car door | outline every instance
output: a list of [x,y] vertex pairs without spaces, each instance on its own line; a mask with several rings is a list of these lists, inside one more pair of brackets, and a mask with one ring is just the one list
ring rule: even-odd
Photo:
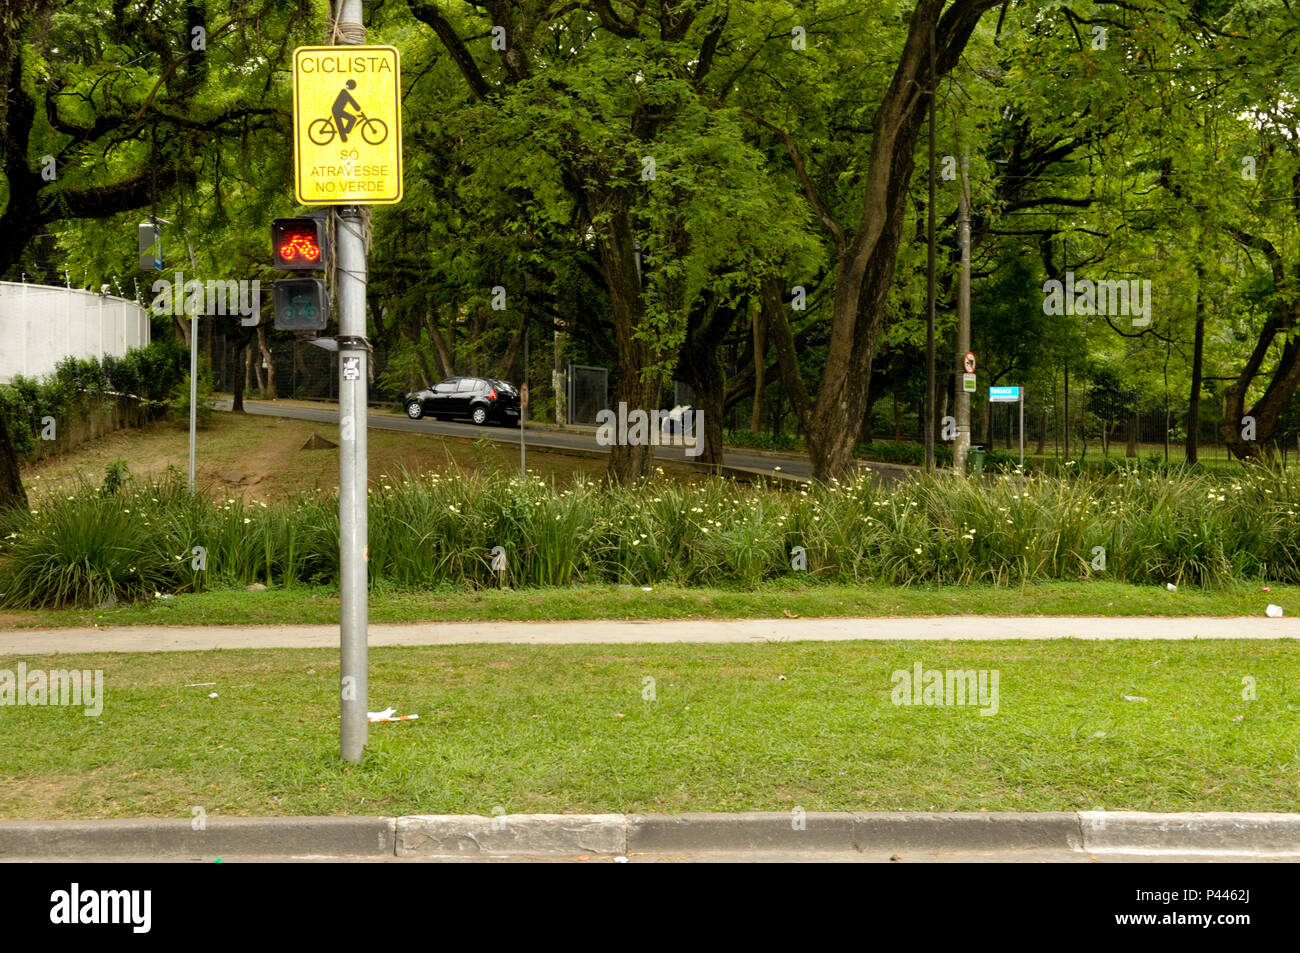
[[455,394],[456,412],[459,416],[468,416],[471,411],[471,404],[482,385],[482,381],[474,378],[461,378]]
[[430,403],[429,412],[436,416],[443,415],[450,416],[456,412],[454,402],[455,394],[459,379],[452,378],[439,383],[433,390],[433,395]]

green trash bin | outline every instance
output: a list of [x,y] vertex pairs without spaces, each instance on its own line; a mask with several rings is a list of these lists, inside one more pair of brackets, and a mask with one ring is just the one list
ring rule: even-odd
[[983,468],[985,457],[985,452],[982,445],[972,445],[969,451],[968,460],[968,470],[969,474],[977,477],[982,475]]

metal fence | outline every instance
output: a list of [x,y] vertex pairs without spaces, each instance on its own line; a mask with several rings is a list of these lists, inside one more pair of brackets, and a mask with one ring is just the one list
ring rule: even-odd
[[567,376],[567,422],[571,424],[597,424],[596,416],[599,411],[609,408],[608,389],[609,371],[605,368],[573,364],[569,364]]

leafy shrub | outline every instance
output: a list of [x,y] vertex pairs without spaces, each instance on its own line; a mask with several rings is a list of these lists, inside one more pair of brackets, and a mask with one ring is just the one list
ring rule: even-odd
[[112,496],[122,487],[132,479],[127,463],[124,459],[119,459],[105,466],[105,477],[100,489],[100,496]]
[[732,446],[771,451],[795,451],[801,446],[801,440],[792,434],[758,434],[745,429],[740,430],[727,430],[724,434],[724,444]]
[[[923,466],[925,461],[924,445],[915,443],[874,442],[855,445],[855,455],[863,458],[878,460],[883,462],[919,466]],[[952,466],[952,445],[936,441],[935,458],[938,465]]]
[[[18,454],[30,455],[35,448],[41,426],[41,418],[48,415],[58,418],[69,410],[80,396],[105,397],[111,393],[134,394],[149,403],[160,403],[171,395],[187,364],[187,354],[173,338],[164,336],[142,349],[133,349],[121,358],[107,355],[99,361],[68,357],[58,363],[53,373],[40,380],[19,376],[0,386],[0,413],[5,415]],[[186,382],[185,412],[188,416],[188,384]]]
[[[200,361],[198,378],[195,392],[197,409],[196,415],[196,427],[207,428],[211,423],[214,411],[213,406],[214,385],[206,361]],[[179,426],[189,428],[191,381],[188,371],[174,386],[169,396],[168,405],[168,416]]]

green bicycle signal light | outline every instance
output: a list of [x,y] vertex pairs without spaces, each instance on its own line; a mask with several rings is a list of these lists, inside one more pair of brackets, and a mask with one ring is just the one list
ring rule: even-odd
[[274,326],[277,330],[300,331],[320,331],[325,329],[330,313],[329,301],[324,280],[319,278],[277,279],[273,285]]

